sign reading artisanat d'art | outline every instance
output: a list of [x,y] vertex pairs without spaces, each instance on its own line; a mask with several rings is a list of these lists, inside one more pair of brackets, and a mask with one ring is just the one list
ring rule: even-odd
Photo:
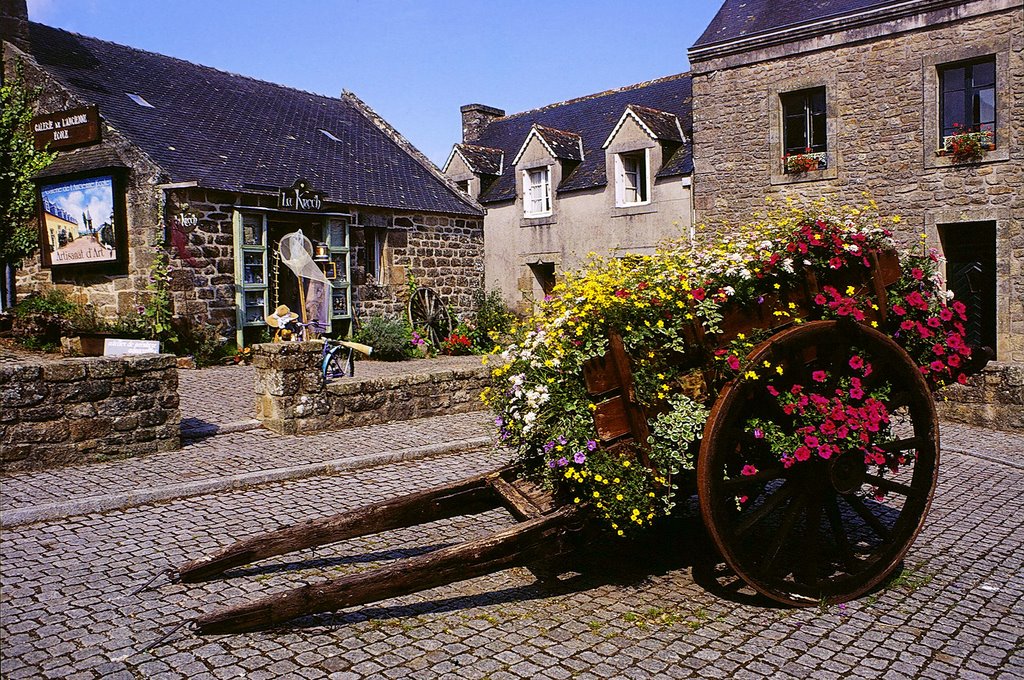
[[52,150],[98,142],[102,139],[98,110],[96,105],[87,107],[77,108],[36,116],[31,121],[35,147],[40,150],[48,148]]
[[278,200],[278,209],[318,212],[323,210],[326,197],[324,193],[312,190],[304,179],[299,179],[290,187],[279,189]]

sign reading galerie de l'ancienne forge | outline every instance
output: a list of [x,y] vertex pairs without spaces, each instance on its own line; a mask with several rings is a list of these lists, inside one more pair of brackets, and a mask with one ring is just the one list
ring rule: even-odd
[[298,179],[291,188],[280,188],[278,198],[278,208],[284,210],[295,210],[317,212],[322,211],[326,198],[324,193],[310,189],[308,183],[302,179]]
[[40,150],[65,148],[98,142],[101,140],[101,129],[97,105],[65,110],[33,117],[31,121],[35,147]]

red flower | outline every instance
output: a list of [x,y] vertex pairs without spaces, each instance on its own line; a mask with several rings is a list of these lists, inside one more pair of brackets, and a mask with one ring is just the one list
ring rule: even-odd
[[700,301],[705,299],[706,293],[703,288],[696,288],[691,290],[691,294],[695,300]]
[[897,315],[902,316],[906,314],[906,309],[899,305],[892,305],[892,311]]
[[916,280],[922,280],[924,276],[924,271],[919,268],[914,267],[916,268],[912,268],[911,273],[912,277]]
[[843,263],[842,259],[838,257],[832,257],[829,261],[829,266],[833,269],[838,269],[842,267]]

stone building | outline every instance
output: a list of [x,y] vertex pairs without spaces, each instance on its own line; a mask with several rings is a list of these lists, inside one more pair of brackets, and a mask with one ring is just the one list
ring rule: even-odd
[[326,314],[335,333],[348,333],[354,310],[361,316],[403,313],[409,280],[434,289],[457,312],[467,311],[483,281],[483,210],[351,92],[334,99],[29,22],[23,1],[5,2],[4,68],[8,74],[20,62],[29,86],[41,88],[35,127],[59,154],[40,178],[40,220],[54,227],[41,229],[41,254],[25,263],[16,280],[20,295],[57,285],[108,318],[129,313],[145,300],[156,247],[168,251],[174,312],[198,322],[219,324],[223,332],[247,343],[261,336],[265,315],[281,304],[299,309],[297,278],[279,262],[277,244],[284,234],[301,230],[319,249],[317,260],[329,279]]
[[486,209],[484,224],[486,286],[500,290],[504,298],[522,313],[530,310],[534,302],[549,292],[560,272],[577,268],[590,253],[652,252],[659,241],[689,234],[691,224],[690,75],[680,74],[507,116],[501,110],[477,104],[462,106],[463,140],[454,147],[443,170]]
[[[812,0],[800,3],[779,3],[768,0],[727,0],[688,55],[692,66],[695,204],[698,217],[744,220],[769,197],[834,195],[847,202],[863,202],[866,191],[886,214],[901,215],[900,237],[910,244],[921,234],[944,255],[947,284],[972,310],[971,340],[993,346],[1000,362],[1024,363],[1024,94],[1024,6],[1017,0],[911,0]],[[963,131],[982,136],[987,149],[977,160],[958,159],[951,153],[953,136]]]

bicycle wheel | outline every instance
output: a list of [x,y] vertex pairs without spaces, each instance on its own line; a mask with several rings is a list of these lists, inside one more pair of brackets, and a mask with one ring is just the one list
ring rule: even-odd
[[351,350],[339,345],[331,348],[323,358],[322,367],[323,380],[326,382],[331,379],[341,377],[350,377],[354,376],[354,361]]

